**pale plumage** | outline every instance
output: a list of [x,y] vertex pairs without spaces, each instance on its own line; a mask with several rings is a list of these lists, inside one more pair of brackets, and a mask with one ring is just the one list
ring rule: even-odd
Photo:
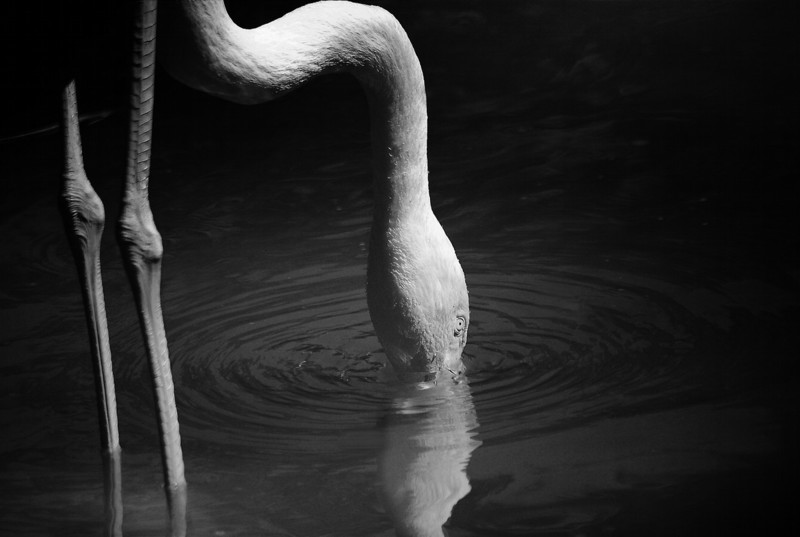
[[[468,299],[464,276],[452,246],[431,209],[428,189],[426,96],[421,68],[410,42],[400,24],[384,9],[345,2],[324,2],[308,5],[252,31],[238,27],[228,16],[223,0],[177,0],[165,3],[159,16],[159,59],[176,78],[197,89],[232,101],[249,104],[272,100],[320,75],[338,71],[351,72],[363,85],[370,107],[375,203],[368,266],[368,302],[376,333],[396,370],[402,375],[422,374],[426,377],[445,371],[459,371],[469,323]],[[160,299],[162,244],[149,204],[149,167],[153,106],[156,0],[141,0],[136,17],[128,163],[118,235],[133,288],[153,377],[173,535],[185,535],[186,486],[171,373]],[[119,503],[119,441],[100,268],[99,248],[105,212],[83,169],[74,80],[63,89],[65,156],[63,201],[67,232],[73,245],[80,274],[96,370],[104,449],[111,458],[108,481],[116,484],[113,503]],[[108,526],[120,529],[119,517]]]
[[419,212],[385,227],[375,223],[372,233],[368,266],[368,301],[371,317],[380,341],[396,370],[401,374],[415,372],[436,373],[440,371],[456,372],[461,369],[460,356],[466,341],[469,318],[468,299],[464,276],[451,243],[428,206]]
[[452,246],[431,209],[428,188],[427,147],[427,111],[422,71],[410,41],[398,21],[382,8],[344,2],[323,2],[309,4],[263,26],[249,30],[238,27],[227,14],[220,0],[186,0],[163,11],[161,28],[167,27],[166,37],[161,40],[160,56],[169,71],[177,78],[194,87],[232,101],[250,103],[271,100],[320,75],[331,72],[350,72],[362,82],[370,104],[374,167],[375,206],[368,267],[368,304],[376,333],[398,373],[436,373],[442,370],[458,370],[469,321],[468,300],[464,276]]

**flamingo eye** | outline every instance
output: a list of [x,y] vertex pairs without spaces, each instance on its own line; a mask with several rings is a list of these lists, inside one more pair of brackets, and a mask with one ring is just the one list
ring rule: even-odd
[[456,322],[454,330],[454,336],[459,337],[463,334],[466,328],[466,319],[461,316],[456,317]]

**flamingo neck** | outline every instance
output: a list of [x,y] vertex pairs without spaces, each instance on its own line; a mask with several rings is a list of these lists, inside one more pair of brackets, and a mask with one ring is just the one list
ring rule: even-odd
[[427,159],[427,110],[424,83],[421,67],[408,37],[396,19],[383,9],[349,2],[321,2],[304,6],[274,21],[254,29],[242,29],[229,17],[222,0],[182,0],[166,5],[159,24],[168,28],[160,42],[162,62],[175,77],[193,87],[229,100],[251,104],[274,99],[323,74],[334,72],[350,72],[360,81],[366,93],[370,107],[375,193],[374,225],[376,229],[387,229],[409,219],[430,213]]

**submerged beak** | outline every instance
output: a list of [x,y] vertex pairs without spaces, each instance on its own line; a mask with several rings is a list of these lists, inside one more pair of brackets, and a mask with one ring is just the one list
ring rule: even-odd
[[407,365],[403,370],[396,368],[396,373],[400,381],[404,383],[422,383],[435,382],[441,378],[449,378],[456,380],[464,374],[465,370],[463,363],[461,360],[460,355],[456,358],[444,357],[436,355],[432,358],[428,358],[424,353],[418,353]]

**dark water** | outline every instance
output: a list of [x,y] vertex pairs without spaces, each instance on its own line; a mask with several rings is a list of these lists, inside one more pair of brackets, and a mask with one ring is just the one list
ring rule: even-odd
[[[166,247],[163,301],[173,363],[189,486],[189,528],[192,535],[390,536],[403,497],[416,522],[436,528],[445,518],[447,535],[714,535],[740,531],[789,534],[796,528],[797,437],[796,353],[798,344],[797,125],[796,12],[777,2],[641,2],[386,3],[406,27],[424,64],[429,92],[431,190],[435,209],[457,250],[468,278],[472,308],[467,379],[422,390],[396,384],[368,320],[364,287],[371,195],[366,107],[357,85],[344,76],[322,80],[279,103],[244,109],[191,93],[159,73],[152,191],[154,210]],[[0,485],[0,532],[4,535],[98,535],[103,533],[103,489],[94,394],[80,295],[56,207],[58,135],[45,132],[0,143],[3,186],[0,339],[2,426]],[[109,232],[103,260],[123,445],[124,534],[163,535],[166,517],[150,383],[129,291]],[[113,216],[124,157],[124,117],[115,94],[87,99],[82,111],[113,113],[84,127],[88,171]],[[272,17],[277,7],[250,8],[234,3],[230,10],[245,23]],[[32,107],[6,124],[8,131],[42,128]]]

